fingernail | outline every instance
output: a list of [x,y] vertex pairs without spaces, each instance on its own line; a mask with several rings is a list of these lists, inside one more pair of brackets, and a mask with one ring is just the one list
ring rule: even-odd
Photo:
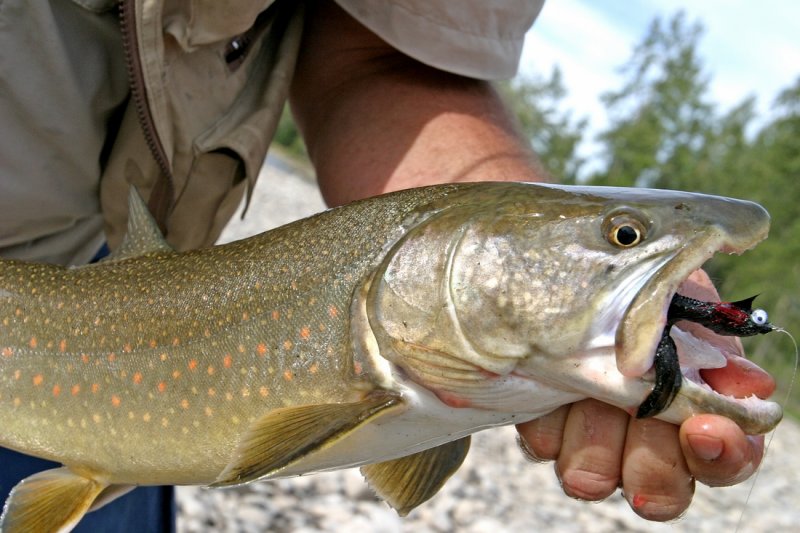
[[723,452],[724,445],[722,440],[711,436],[700,434],[687,435],[688,443],[695,455],[701,459],[707,461],[713,461],[719,458]]

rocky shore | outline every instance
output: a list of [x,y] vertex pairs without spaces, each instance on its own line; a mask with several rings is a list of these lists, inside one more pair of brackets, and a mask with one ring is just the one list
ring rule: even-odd
[[[178,488],[178,532],[310,532],[314,531],[396,533],[456,532],[493,533],[527,531],[583,532],[720,532],[800,531],[800,457],[794,454],[800,441],[800,425],[788,419],[779,426],[757,478],[735,487],[713,489],[698,485],[694,502],[684,518],[669,524],[650,523],[636,516],[619,493],[600,503],[579,502],[566,497],[560,489],[551,465],[526,462],[516,445],[514,428],[499,428],[477,434],[465,463],[438,495],[403,519],[397,516],[386,504],[377,500],[356,469],[248,485],[231,489],[211,490],[195,487]],[[314,183],[293,170],[287,162],[273,157],[261,178],[246,219],[232,221],[222,240],[235,240],[322,210],[324,206]]]

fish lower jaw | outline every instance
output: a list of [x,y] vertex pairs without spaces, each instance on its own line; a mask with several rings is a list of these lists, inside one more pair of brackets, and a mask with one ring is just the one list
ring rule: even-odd
[[684,372],[681,387],[670,407],[657,418],[678,424],[690,417],[699,414],[712,414],[724,416],[734,421],[745,433],[753,435],[768,433],[781,421],[783,415],[782,408],[778,403],[762,399],[754,395],[743,398],[725,394],[715,390],[703,380],[698,369],[692,369]]

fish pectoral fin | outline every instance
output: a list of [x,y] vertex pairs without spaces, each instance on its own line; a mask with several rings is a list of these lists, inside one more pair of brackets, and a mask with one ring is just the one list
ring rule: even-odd
[[65,466],[35,474],[22,480],[13,488],[6,501],[0,521],[0,530],[4,533],[70,531],[92,506],[97,496],[107,488],[107,484],[94,479],[78,475]]
[[211,486],[215,487],[234,485],[256,480],[265,476],[273,474],[313,453],[331,446],[358,427],[400,407],[403,402],[399,395],[383,392],[371,394],[358,402],[322,404],[283,408],[271,411],[255,422],[240,442],[233,459]]
[[466,456],[470,445],[470,436],[404,457],[389,461],[363,466],[361,470],[371,488],[401,516],[405,516],[412,510],[435,495],[455,471],[459,468]]

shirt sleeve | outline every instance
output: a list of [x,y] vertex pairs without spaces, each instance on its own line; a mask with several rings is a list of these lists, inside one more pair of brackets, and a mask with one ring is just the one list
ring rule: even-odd
[[501,79],[513,77],[517,70],[525,35],[541,10],[544,0],[436,0],[337,0],[338,4],[357,20],[395,48],[419,61],[442,70],[479,79]]

